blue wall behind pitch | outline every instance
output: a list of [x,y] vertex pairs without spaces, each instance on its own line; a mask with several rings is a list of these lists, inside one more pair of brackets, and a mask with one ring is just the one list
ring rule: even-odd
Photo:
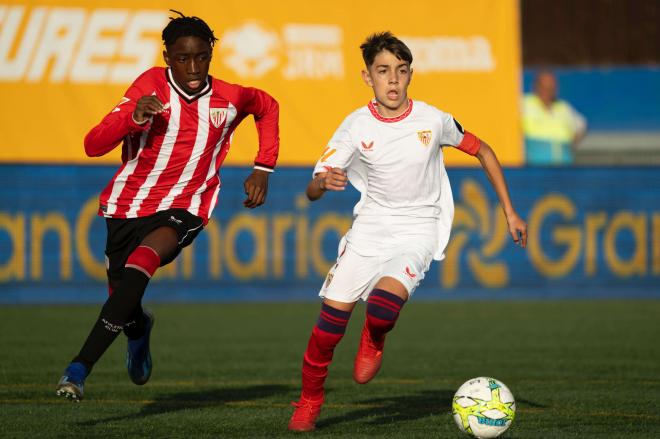
[[[434,264],[416,295],[417,300],[481,298],[660,297],[660,171],[656,168],[531,168],[505,170],[516,207],[530,225],[529,249],[514,247],[496,216],[501,215],[495,196],[481,170],[456,168],[448,170],[458,211],[446,262]],[[319,202],[309,204],[302,193],[310,176],[309,168],[281,168],[272,176],[267,205],[252,211],[243,208],[242,183],[251,170],[229,167],[222,170],[223,188],[209,228],[201,234],[191,249],[166,270],[161,270],[147,292],[146,301],[314,300],[329,265],[335,258],[338,239],[350,223],[352,207],[359,195],[353,190],[329,195]],[[108,166],[4,165],[0,167],[0,303],[102,302],[107,295],[103,275],[104,221],[94,215],[97,195],[116,169]]]

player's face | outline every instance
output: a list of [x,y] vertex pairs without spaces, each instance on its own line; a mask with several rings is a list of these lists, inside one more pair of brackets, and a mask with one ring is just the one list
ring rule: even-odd
[[187,94],[193,94],[200,90],[205,86],[212,55],[212,51],[209,43],[197,37],[191,36],[177,38],[174,43],[167,46],[163,54],[166,63],[171,69],[175,81]]
[[363,78],[368,85],[373,88],[376,101],[378,102],[378,109],[381,115],[387,117],[397,116],[408,107],[407,89],[411,80],[412,74],[412,70],[409,63],[398,58],[392,53],[386,50],[382,50],[375,58],[372,64],[367,70],[362,72]]

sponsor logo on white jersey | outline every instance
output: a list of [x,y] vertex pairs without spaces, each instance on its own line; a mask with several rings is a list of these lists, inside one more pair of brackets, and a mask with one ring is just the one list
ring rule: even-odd
[[374,146],[374,141],[369,142],[361,141],[362,151],[372,151]]
[[405,269],[405,273],[410,279],[414,279],[417,275],[412,272],[408,266],[407,265]]

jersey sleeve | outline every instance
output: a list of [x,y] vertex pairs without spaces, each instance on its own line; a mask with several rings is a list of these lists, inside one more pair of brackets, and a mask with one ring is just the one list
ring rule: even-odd
[[440,141],[441,146],[452,146],[466,153],[474,156],[478,153],[481,143],[480,139],[471,133],[464,130],[461,124],[449,114],[443,112],[442,119],[442,133]]
[[267,93],[259,89],[250,87],[240,87],[241,95],[242,111],[248,114],[252,114],[254,118],[259,140],[259,148],[254,163],[254,168],[271,172],[274,170],[276,164],[279,151],[279,105],[277,101]]
[[139,77],[135,81],[129,88],[114,109],[102,119],[100,123],[89,131],[84,140],[84,145],[86,154],[91,157],[101,156],[111,151],[127,136],[148,129],[151,123],[150,121],[140,124],[136,123],[133,118],[133,113],[136,107],[137,100],[146,95],[151,94],[148,90],[148,81],[146,77],[148,72],[146,72]]
[[336,131],[328,143],[327,147],[323,151],[314,168],[313,175],[322,172],[326,172],[333,168],[339,168],[346,169],[351,163],[356,150],[355,144],[352,140],[350,129],[351,123],[351,119],[347,118]]

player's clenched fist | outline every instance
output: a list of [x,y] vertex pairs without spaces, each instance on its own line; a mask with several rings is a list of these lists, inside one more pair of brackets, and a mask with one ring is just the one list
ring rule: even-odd
[[160,113],[165,109],[164,105],[157,97],[152,95],[153,96],[144,96],[139,99],[137,103],[136,107],[133,113],[133,118],[136,123],[141,123],[145,122],[148,118],[156,114]]
[[344,169],[337,167],[334,168],[326,167],[327,172],[321,172],[316,174],[314,178],[309,184],[306,191],[306,194],[309,200],[313,201],[319,199],[327,191],[343,191],[348,183],[347,173]]
[[326,191],[339,191],[344,190],[347,184],[348,180],[346,171],[340,168],[332,168],[326,173],[322,173],[318,174],[319,180],[319,186],[321,190]]

